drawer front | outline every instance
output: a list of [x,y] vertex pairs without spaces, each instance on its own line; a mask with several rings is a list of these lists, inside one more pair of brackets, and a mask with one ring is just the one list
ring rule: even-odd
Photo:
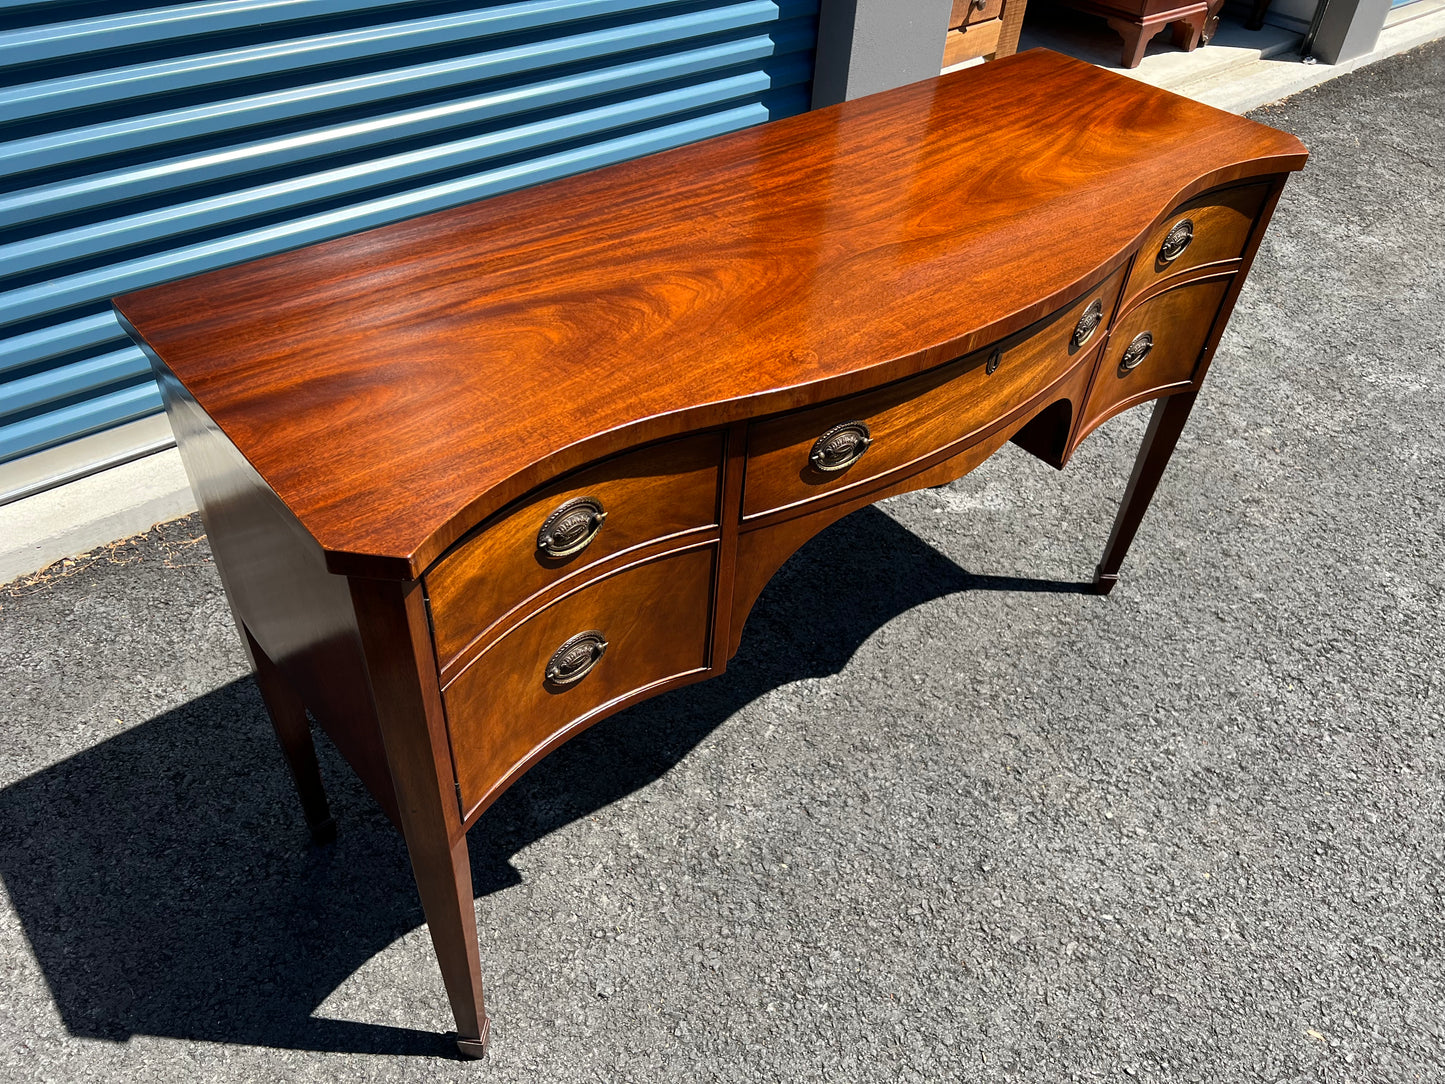
[[708,665],[711,602],[716,546],[712,544],[631,566],[597,580],[549,604],[491,644],[442,691],[463,807],[470,811],[519,765],[621,698],[670,678],[701,670]]
[[1139,251],[1125,293],[1126,301],[1161,280],[1183,271],[1209,263],[1240,258],[1268,193],[1268,184],[1254,184],[1206,194],[1179,207],[1146,238]]
[[604,559],[655,541],[716,525],[719,477],[723,446],[721,434],[708,433],[655,445],[620,455],[573,473],[526,498],[484,526],[439,563],[425,578],[438,658],[443,668],[508,612],[555,583],[585,571]]
[[[1016,409],[1063,375],[1102,339],[1122,280],[1122,270],[1061,312],[1007,340],[916,377],[870,392],[750,425],[743,501],[744,519],[809,502],[823,502],[854,492],[861,484],[903,468],[962,441]],[[1074,343],[1086,312],[1099,314],[1091,334]],[[848,452],[862,447],[862,454],[847,464]]]
[[998,49],[1003,24],[1001,19],[992,19],[979,22],[971,22],[964,27],[947,31],[945,36],[943,66],[948,67],[973,59],[992,56]]
[[949,28],[956,28],[969,23],[976,23],[1000,17],[1003,7],[1003,0],[953,0]]
[[1121,317],[1100,360],[1085,415],[1084,429],[1090,429],[1110,413],[1168,388],[1193,381],[1196,366],[1233,276],[1229,275],[1181,286],[1157,295]]

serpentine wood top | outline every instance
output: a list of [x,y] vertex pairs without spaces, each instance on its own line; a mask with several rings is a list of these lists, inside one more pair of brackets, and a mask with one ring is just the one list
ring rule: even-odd
[[1050,52],[1036,51],[559,181],[125,296],[116,307],[321,545],[334,572],[410,579],[486,515],[556,473],[641,441],[811,403],[928,368],[1027,325],[1123,262],[1134,242],[1180,199],[1229,180],[1301,168],[1307,152],[1295,137]]

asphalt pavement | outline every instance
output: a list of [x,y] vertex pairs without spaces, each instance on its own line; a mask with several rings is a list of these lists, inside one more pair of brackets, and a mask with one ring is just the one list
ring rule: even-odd
[[341,835],[332,847],[311,847],[196,522],[182,520],[0,594],[0,1079],[21,1081],[1132,1081],[1397,1082],[1445,1080],[1445,525],[1445,45],[1437,43],[1357,71],[1255,115],[1303,137],[1313,158],[1289,185],[1179,449],[1112,596],[1084,594],[1146,419],[1140,410],[1105,425],[1060,474],[1011,447],[955,485],[892,499],[840,522],[804,549],[770,584],[727,675],[645,703],[591,729],[535,768],[472,831],[481,952],[494,1024],[492,1057],[477,1065],[452,1059],[445,1000],[400,840],[329,746],[321,751]]

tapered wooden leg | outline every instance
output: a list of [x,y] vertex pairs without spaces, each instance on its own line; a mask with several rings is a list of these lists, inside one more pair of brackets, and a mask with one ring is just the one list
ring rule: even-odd
[[317,843],[330,843],[336,838],[336,825],[331,815],[320,774],[316,752],[303,701],[289,682],[243,626],[243,630],[255,667],[255,678],[296,786],[311,835]]
[[1191,391],[1168,396],[1156,403],[1130,478],[1103,557],[1096,571],[1094,589],[1097,594],[1107,594],[1117,582],[1120,568],[1169,461],[1196,398],[1196,393]]
[[456,1044],[463,1057],[482,1057],[486,1052],[490,1027],[484,1004],[470,866],[424,599],[419,584],[353,580],[350,587],[371,675],[379,723],[396,792],[401,824],[423,909],[457,1029]]
[[412,841],[409,833],[408,846],[420,898],[457,1027],[457,1048],[465,1057],[485,1057],[491,1027],[485,1010],[480,973],[480,955],[473,900],[471,871],[465,836],[446,848],[432,846],[429,841]]

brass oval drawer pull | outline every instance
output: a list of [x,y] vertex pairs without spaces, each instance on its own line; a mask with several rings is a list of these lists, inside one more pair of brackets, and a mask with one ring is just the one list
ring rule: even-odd
[[1119,376],[1123,376],[1135,369],[1143,362],[1155,346],[1151,332],[1145,331],[1136,336],[1125,349],[1119,364]]
[[1161,244],[1159,259],[1161,263],[1171,263],[1182,255],[1194,238],[1194,225],[1191,219],[1186,218],[1181,220],[1172,227]]
[[1001,362],[1001,348],[995,347],[989,356],[986,362],[985,369],[986,375],[991,375],[998,369]]
[[870,446],[872,442],[869,427],[863,421],[850,421],[832,427],[816,440],[812,447],[809,457],[810,463],[817,469],[824,472],[835,472],[844,470],[858,461]]
[[1102,322],[1103,309],[1101,300],[1095,299],[1086,309],[1079,319],[1073,332],[1071,341],[1074,348],[1078,349],[1090,340]]
[[548,661],[545,671],[545,679],[547,683],[558,686],[568,686],[576,683],[586,676],[602,658],[609,645],[600,631],[590,630],[573,635],[557,649]]
[[570,499],[554,510],[542,524],[537,537],[537,547],[546,557],[559,558],[573,555],[587,547],[596,536],[608,516],[599,499],[589,496]]

